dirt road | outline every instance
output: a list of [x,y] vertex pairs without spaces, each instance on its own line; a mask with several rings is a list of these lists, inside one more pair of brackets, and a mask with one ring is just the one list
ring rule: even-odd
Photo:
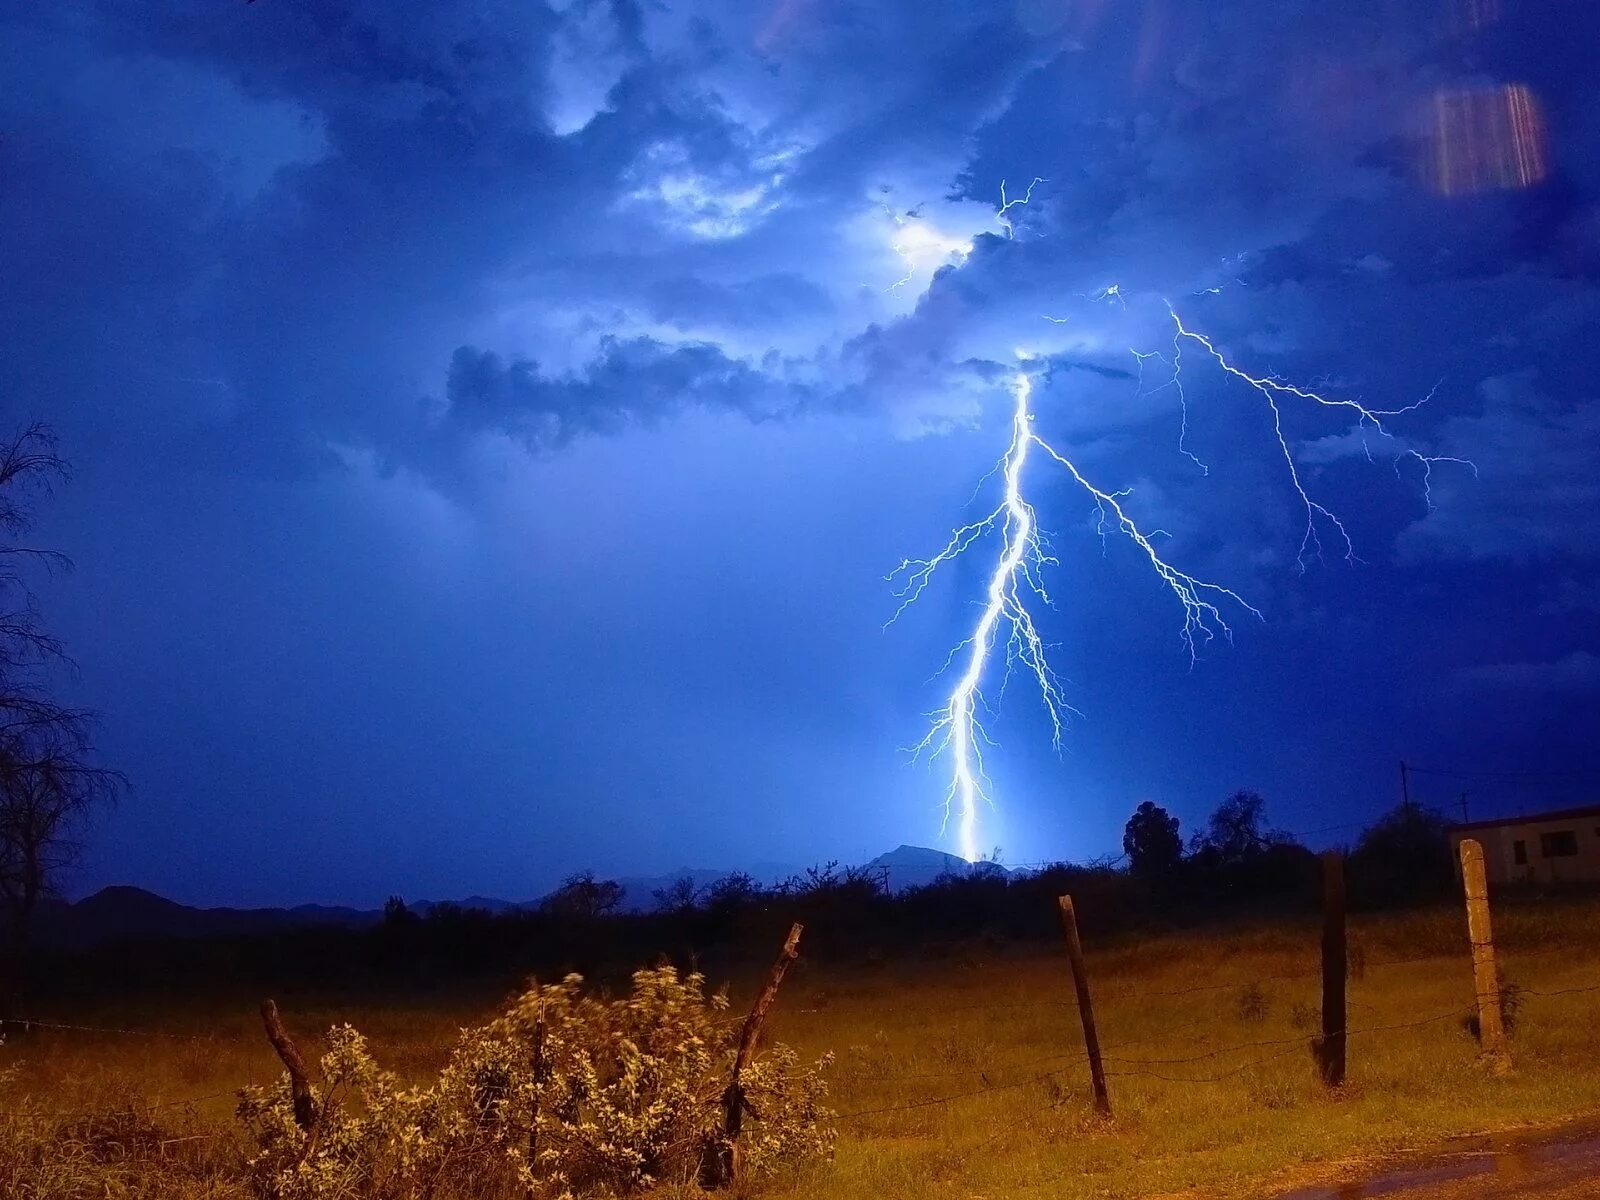
[[1396,1200],[1522,1200],[1536,1197],[1540,1200],[1600,1200],[1600,1139],[1590,1138],[1581,1141],[1490,1149],[1451,1156],[1432,1165],[1352,1183],[1302,1190],[1281,1200],[1370,1200],[1381,1196]]

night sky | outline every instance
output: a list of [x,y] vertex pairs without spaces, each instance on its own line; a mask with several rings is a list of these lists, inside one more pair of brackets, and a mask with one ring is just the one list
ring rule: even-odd
[[[39,538],[74,557],[75,573],[39,582],[40,603],[79,664],[63,692],[103,714],[98,746],[134,790],[97,828],[70,892],[130,881],[189,902],[241,904],[540,893],[573,868],[619,873],[863,859],[903,842],[939,845],[943,774],[907,760],[942,692],[933,674],[972,621],[994,547],[950,569],[896,624],[889,571],[988,509],[1019,352],[1037,369],[1036,426],[1151,528],[1176,566],[1236,589],[1263,612],[1188,662],[1179,607],[1128,543],[1097,536],[1094,505],[1042,461],[1026,479],[1058,557],[1039,619],[1078,717],[1055,753],[1036,693],[1015,677],[989,722],[995,806],[982,835],[1012,863],[1118,853],[1123,820],[1149,798],[1194,824],[1236,787],[1262,791],[1277,824],[1329,845],[1398,799],[1397,762],[1495,777],[1416,776],[1421,799],[1480,815],[1597,799],[1600,701],[1600,383],[1600,8],[1575,1],[1435,0],[1357,5],[1248,0],[763,0],[715,3],[329,0],[107,0],[0,8],[0,400],[8,425],[49,420],[76,473],[44,506]],[[1240,365],[1393,409],[1435,397],[1365,441],[1342,414],[1284,405],[1284,427],[1309,491],[1348,525],[1360,561],[1295,562],[1304,519],[1259,396],[1186,352],[1189,460],[1163,364],[1129,353],[1171,350],[1164,297]],[[1409,449],[1475,460],[1433,468],[1431,512]],[[1042,177],[1008,238],[994,207]]]

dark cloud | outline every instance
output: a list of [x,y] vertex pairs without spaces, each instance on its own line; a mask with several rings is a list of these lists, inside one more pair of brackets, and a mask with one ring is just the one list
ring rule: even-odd
[[648,425],[695,407],[728,410],[754,420],[788,416],[806,407],[814,397],[810,387],[780,382],[773,373],[727,357],[717,346],[706,343],[665,344],[647,337],[602,339],[600,354],[578,373],[555,377],[544,375],[532,360],[503,361],[496,353],[460,346],[451,357],[446,386],[447,410],[442,423],[448,431],[504,433],[533,450],[560,447],[579,435],[608,433],[630,425]]
[[1546,598],[1541,601],[1536,611],[1541,616],[1555,616],[1563,614],[1600,612],[1600,583],[1582,583],[1576,578],[1569,576],[1559,579],[1548,589]]
[[1481,413],[1448,417],[1440,427],[1441,442],[1450,452],[1472,458],[1479,466],[1477,478],[1452,475],[1442,481],[1435,498],[1435,509],[1406,531],[1401,545],[1407,553],[1422,558],[1504,559],[1553,565],[1600,556],[1600,531],[1594,516],[1600,512],[1600,477],[1592,468],[1600,458],[1600,396],[1584,394],[1572,399],[1555,399],[1531,370],[1485,380],[1479,389]]
[[[880,572],[948,530],[1004,442],[1009,381],[1035,371],[1038,427],[1154,527],[1175,562],[1242,589],[1271,619],[1182,678],[1169,596],[1096,533],[1092,504],[1042,463],[1032,484],[1063,563],[1050,633],[1096,722],[1075,765],[1029,759],[1025,709],[1002,762],[1015,793],[1076,796],[1073,808],[1010,809],[1042,854],[1113,844],[1124,800],[1167,790],[1192,807],[1241,783],[1305,790],[1307,804],[1350,805],[1350,745],[1388,763],[1408,743],[1470,757],[1490,716],[1527,752],[1587,720],[1586,590],[1598,572],[1594,329],[1600,313],[1600,88],[1591,65],[1600,12],[1529,0],[1478,29],[1452,5],[1335,5],[796,0],[658,5],[606,0],[267,0],[253,5],[105,1],[15,8],[0,19],[1,388],[10,407],[50,417],[79,462],[84,506],[61,529],[95,586],[76,619],[113,667],[87,673],[150,791],[268,778],[295,792],[295,753],[257,736],[292,692],[307,715],[295,734],[362,815],[452,796],[461,771],[565,832],[541,852],[553,871],[605,841],[582,815],[673,812],[659,832],[675,858],[693,854],[694,803],[737,809],[751,793],[824,819],[762,827],[830,857],[817,828],[855,823],[912,840],[933,793],[892,759],[930,698],[920,685],[966,619],[978,568],[958,568],[899,642],[881,638]],[[1346,520],[1363,566],[1296,564],[1303,519],[1261,398],[1188,348],[1180,410],[1167,300],[1242,365],[1391,409],[1434,398],[1391,422],[1393,441],[1313,405],[1284,405],[1283,430],[1310,492]],[[1430,104],[1439,92],[1517,86],[1538,100],[1548,169],[1534,187],[1440,195]],[[1570,700],[1517,734],[1491,681]],[[391,771],[365,780],[318,731],[354,710],[349,733]],[[255,662],[183,694],[170,663]],[[1474,460],[1433,469],[1430,509],[1410,450]],[[402,759],[417,727],[447,731],[422,760]],[[993,205],[1038,178],[1031,200],[998,224]],[[824,788],[802,768],[825,743],[835,771]],[[377,665],[391,712],[354,684]],[[162,734],[195,726],[212,761]],[[494,832],[456,847],[460,878]],[[161,848],[157,820],[124,863]],[[477,716],[506,713],[477,749]],[[145,720],[152,688],[172,710]]]

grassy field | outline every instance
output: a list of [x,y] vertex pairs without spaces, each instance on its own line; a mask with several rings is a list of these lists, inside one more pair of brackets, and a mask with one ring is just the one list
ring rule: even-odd
[[[1592,903],[1503,908],[1496,925],[1504,976],[1521,989],[1513,1041],[1516,1071],[1502,1080],[1486,1073],[1462,1021],[1473,996],[1461,916],[1444,911],[1354,921],[1348,1085],[1330,1094],[1318,1082],[1308,1042],[1318,1026],[1315,928],[1278,926],[1087,947],[1115,1117],[1095,1116],[1064,959],[1050,948],[970,944],[846,969],[801,962],[784,985],[771,1033],[809,1054],[834,1051],[833,1104],[840,1114],[836,1161],[766,1189],[766,1195],[804,1200],[877,1200],[884,1197],[1244,1197],[1353,1172],[1393,1152],[1430,1147],[1455,1134],[1545,1124],[1600,1111],[1600,907]],[[233,1088],[273,1077],[277,1067],[248,1006],[230,1004],[215,1011],[111,1008],[73,1013],[71,1019],[184,1037],[47,1030],[0,1050],[0,1070],[11,1074],[0,1100],[0,1192],[9,1196],[6,1174],[29,1138],[52,1137],[76,1170],[115,1179],[82,1195],[180,1195],[244,1195],[233,1177],[240,1149],[231,1117]],[[419,1078],[438,1067],[458,1027],[484,1019],[498,997],[466,996],[421,1007],[285,1003],[291,1023],[306,1036],[344,1019],[366,1032],[384,1064]]]

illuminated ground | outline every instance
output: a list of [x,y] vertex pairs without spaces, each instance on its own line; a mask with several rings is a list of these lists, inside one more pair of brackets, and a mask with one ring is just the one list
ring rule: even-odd
[[[1120,948],[1089,945],[1114,1115],[1108,1123],[1094,1115],[1065,965],[1053,947],[958,943],[879,957],[863,945],[870,964],[847,969],[804,957],[785,983],[770,1032],[807,1052],[834,1051],[833,1104],[840,1113],[837,1161],[762,1191],[785,1200],[860,1200],[902,1196],[966,1198],[1277,1197],[1295,1188],[1366,1178],[1403,1155],[1436,1152],[1453,1137],[1488,1130],[1547,1128],[1575,1116],[1600,1114],[1600,919],[1600,903],[1552,910],[1516,907],[1498,918],[1505,975],[1522,988],[1511,1078],[1497,1081],[1482,1070],[1463,1020],[1472,992],[1461,920],[1454,910],[1358,920],[1354,927],[1349,1084],[1338,1095],[1324,1092],[1313,1069],[1308,1043],[1317,1022],[1316,931],[1309,926],[1150,940]],[[84,1011],[84,1022],[204,1034],[203,1040],[62,1031],[0,1048],[0,1070],[15,1068],[6,1100],[29,1099],[38,1121],[104,1119],[115,1110],[144,1112],[159,1132],[154,1144],[177,1138],[212,1175],[203,1191],[170,1176],[138,1195],[231,1197],[245,1193],[222,1186],[233,1144],[233,1088],[270,1078],[276,1068],[248,1001],[190,999],[181,1011],[141,1003]],[[285,999],[294,1026],[307,1032],[347,1019],[368,1033],[382,1062],[418,1078],[438,1065],[458,1027],[481,1018],[500,998],[482,993],[459,999],[361,1001]],[[9,1104],[0,1129],[0,1178],[29,1118]],[[1475,1192],[1421,1191],[1417,1200],[1527,1194],[1523,1191]],[[167,1158],[136,1170],[177,1171]],[[1569,1168],[1552,1162],[1545,1174],[1558,1181]]]

